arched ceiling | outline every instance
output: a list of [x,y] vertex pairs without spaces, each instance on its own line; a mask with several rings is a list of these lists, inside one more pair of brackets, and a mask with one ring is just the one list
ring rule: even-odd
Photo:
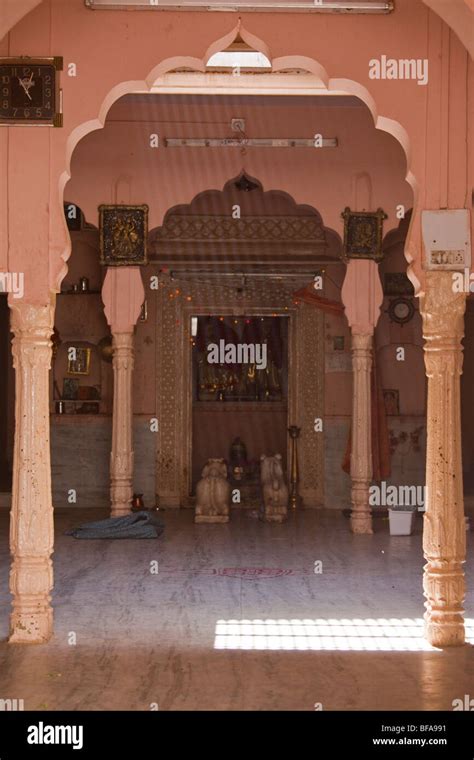
[[4,38],[7,33],[28,13],[41,3],[43,0],[0,0],[0,40]]
[[470,56],[474,59],[474,0],[423,0],[424,4],[440,16],[443,20],[455,33],[469,52]]

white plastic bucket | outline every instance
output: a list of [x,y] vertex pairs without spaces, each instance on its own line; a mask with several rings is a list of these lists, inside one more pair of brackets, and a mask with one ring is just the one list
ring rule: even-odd
[[390,509],[389,507],[389,525],[390,535],[411,535],[413,531],[414,525],[415,512],[413,511]]

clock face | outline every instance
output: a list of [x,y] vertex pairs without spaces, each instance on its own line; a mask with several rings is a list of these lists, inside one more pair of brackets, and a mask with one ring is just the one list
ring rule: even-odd
[[396,322],[402,325],[410,321],[415,313],[415,309],[411,300],[406,298],[399,298],[391,301],[388,311],[392,321]]
[[30,59],[0,59],[0,123],[9,124],[19,124],[38,123],[58,125],[58,115],[57,64],[52,59],[41,62]]
[[395,306],[394,311],[395,314],[399,319],[404,320],[408,317],[410,312],[409,305],[406,303],[399,303]]

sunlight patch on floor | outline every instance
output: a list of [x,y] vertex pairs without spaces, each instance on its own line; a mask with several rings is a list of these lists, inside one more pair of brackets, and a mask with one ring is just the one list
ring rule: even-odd
[[[423,637],[424,623],[422,618],[332,619],[292,619],[218,620],[216,624],[214,649],[310,651],[440,651],[431,646]],[[466,619],[466,635],[469,643],[474,643],[474,619]]]

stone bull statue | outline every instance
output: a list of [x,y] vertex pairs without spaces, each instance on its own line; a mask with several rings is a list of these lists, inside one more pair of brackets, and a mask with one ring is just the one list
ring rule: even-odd
[[261,519],[268,522],[282,522],[287,519],[287,512],[289,493],[284,477],[282,465],[282,458],[280,454],[269,456],[262,455],[260,467],[263,502],[263,510],[261,514]]
[[202,471],[202,476],[197,485],[196,492],[197,496],[194,521],[197,523],[225,523],[229,521],[230,505],[230,494],[231,490],[230,485],[227,479],[227,467],[223,459],[209,459]]

